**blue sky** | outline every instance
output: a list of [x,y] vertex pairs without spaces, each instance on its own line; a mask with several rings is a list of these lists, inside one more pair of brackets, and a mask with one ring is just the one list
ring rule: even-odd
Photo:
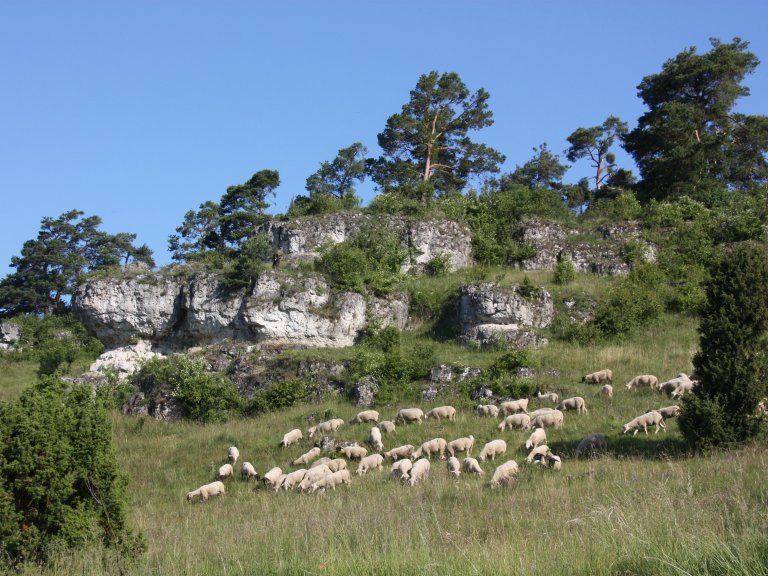
[[[643,76],[660,71],[664,61],[690,45],[708,51],[710,36],[729,41],[736,35],[750,42],[750,50],[766,63],[745,81],[753,93],[739,104],[740,112],[768,114],[768,1],[652,0],[642,2],[454,0],[215,2],[186,1],[68,2],[8,0],[0,3],[0,189],[3,216],[0,231],[0,277],[9,272],[10,257],[38,232],[40,220],[74,208],[103,217],[106,232],[133,232],[153,249],[159,265],[168,263],[167,240],[188,210],[207,200],[218,200],[229,185],[245,182],[258,169],[277,169],[282,181],[270,212],[284,212],[292,197],[304,193],[305,180],[325,160],[331,160],[339,149],[359,140],[378,156],[377,136],[389,115],[399,112],[421,73],[457,71],[470,90],[487,89],[495,123],[474,136],[506,154],[505,173],[531,158],[533,147],[545,142],[561,155],[574,128],[600,124],[611,113],[634,125],[644,110],[635,90]],[[591,172],[587,164],[577,164],[565,176],[574,182]],[[375,193],[367,184],[359,189],[366,201]],[[619,154],[620,164],[631,167],[626,156]]]

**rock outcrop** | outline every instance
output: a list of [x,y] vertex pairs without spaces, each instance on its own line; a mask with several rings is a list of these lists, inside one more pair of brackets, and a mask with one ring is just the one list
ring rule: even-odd
[[15,346],[21,336],[21,331],[18,325],[10,322],[0,322],[0,350],[8,350]]

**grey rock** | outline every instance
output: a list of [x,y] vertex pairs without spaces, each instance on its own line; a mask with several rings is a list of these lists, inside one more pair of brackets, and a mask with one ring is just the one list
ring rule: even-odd
[[145,395],[141,392],[137,392],[129,397],[127,401],[122,405],[121,410],[122,414],[126,415],[143,416],[148,415],[148,409],[146,404]]
[[432,382],[450,382],[453,378],[453,371],[451,367],[447,365],[441,364],[443,365],[433,366],[430,370],[429,380]]
[[19,326],[10,322],[0,322],[0,350],[8,350],[14,347],[21,337],[21,331]]
[[496,398],[489,384],[481,384],[476,387],[470,392],[470,398],[474,401],[491,400]]
[[380,390],[380,385],[377,379],[372,376],[364,376],[354,386],[353,394],[355,401],[355,405],[361,407],[371,407],[374,403],[376,393]]

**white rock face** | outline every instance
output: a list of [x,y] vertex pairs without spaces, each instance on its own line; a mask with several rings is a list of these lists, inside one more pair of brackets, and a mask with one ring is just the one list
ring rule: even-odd
[[163,355],[152,351],[151,343],[144,341],[140,341],[133,345],[129,345],[105,352],[90,366],[89,371],[95,373],[104,372],[109,369],[118,369],[118,378],[125,379],[139,369],[142,361],[154,357],[160,357]]
[[0,350],[7,350],[13,347],[20,338],[21,336],[21,331],[18,325],[8,322],[2,322],[0,325]]

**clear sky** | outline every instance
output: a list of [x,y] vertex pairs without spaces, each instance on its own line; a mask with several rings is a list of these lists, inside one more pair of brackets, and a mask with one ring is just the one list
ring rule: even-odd
[[[738,106],[745,113],[768,114],[768,3],[763,0],[657,0],[612,2],[587,0],[410,0],[260,1],[132,0],[127,2],[0,0],[0,278],[9,272],[10,256],[19,254],[24,241],[36,236],[41,219],[75,208],[102,217],[104,231],[135,233],[154,250],[158,264],[168,263],[167,238],[182,221],[184,213],[207,200],[218,201],[228,186],[244,182],[261,169],[278,169],[282,181],[269,212],[285,212],[291,198],[304,193],[305,178],[355,140],[365,143],[371,156],[379,154],[376,137],[390,115],[399,112],[421,73],[456,71],[471,91],[486,88],[496,123],[473,136],[506,154],[505,173],[530,159],[533,147],[545,142],[565,160],[566,137],[577,127],[597,125],[613,113],[634,126],[644,109],[635,92],[639,82],[689,45],[707,52],[710,36],[729,41],[739,35],[764,63],[745,81],[753,93]],[[580,163],[567,172],[566,180],[574,182],[592,171]],[[369,184],[358,189],[366,202],[375,193]],[[625,155],[619,155],[620,164],[632,168]]]

